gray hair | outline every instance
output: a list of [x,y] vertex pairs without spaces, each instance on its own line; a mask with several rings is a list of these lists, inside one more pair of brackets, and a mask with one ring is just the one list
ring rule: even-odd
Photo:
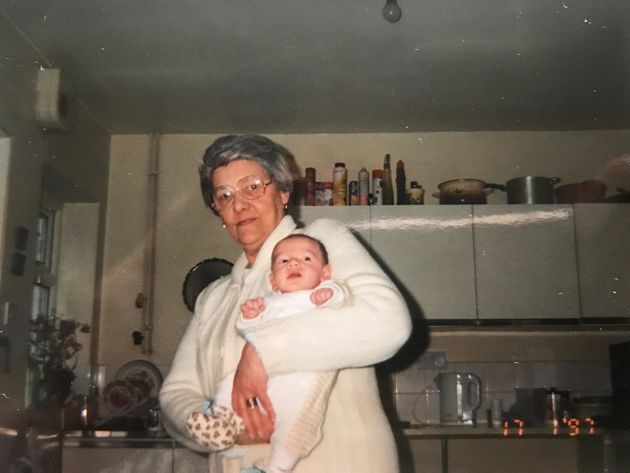
[[202,159],[203,163],[199,167],[200,184],[204,203],[214,212],[212,205],[212,198],[213,192],[212,177],[214,170],[233,161],[241,159],[254,161],[260,165],[280,191],[291,192],[293,188],[292,168],[296,166],[293,155],[284,147],[261,135],[226,135],[216,139],[206,150]]

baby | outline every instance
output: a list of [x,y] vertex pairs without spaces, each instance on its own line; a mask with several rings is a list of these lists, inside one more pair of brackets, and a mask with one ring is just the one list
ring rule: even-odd
[[[237,329],[246,338],[258,326],[272,320],[290,316],[316,307],[341,305],[348,301],[348,289],[344,284],[330,280],[331,270],[326,249],[318,240],[303,234],[293,234],[278,242],[273,251],[270,281],[274,293],[270,296],[251,299],[242,304]],[[258,465],[265,473],[290,472],[300,458],[308,454],[321,438],[321,428],[329,394],[336,378],[336,372],[298,372],[272,376],[268,383],[268,393],[276,413],[275,429],[271,439],[271,453],[268,460]],[[196,441],[214,450],[223,450],[233,446],[238,436],[245,429],[242,420],[230,407],[234,373],[230,373],[221,381],[214,400],[205,412],[194,412],[187,419],[187,429]]]

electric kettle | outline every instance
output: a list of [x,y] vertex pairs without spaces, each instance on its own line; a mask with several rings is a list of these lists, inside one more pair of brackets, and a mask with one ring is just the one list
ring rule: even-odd
[[475,425],[475,410],[481,405],[481,381],[474,373],[462,373],[452,372],[450,373],[440,373],[435,379],[437,385],[440,393],[440,423],[446,425]]

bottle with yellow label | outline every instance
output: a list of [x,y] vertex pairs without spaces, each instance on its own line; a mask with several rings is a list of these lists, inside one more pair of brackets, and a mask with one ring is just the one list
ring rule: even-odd
[[411,181],[410,186],[408,193],[408,200],[409,204],[414,205],[422,205],[424,202],[424,189],[415,181]]
[[347,205],[347,170],[344,162],[336,162],[333,172],[333,206],[343,206]]

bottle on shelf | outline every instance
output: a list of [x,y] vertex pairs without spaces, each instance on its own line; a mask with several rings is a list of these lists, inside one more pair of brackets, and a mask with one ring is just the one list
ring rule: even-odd
[[329,206],[333,205],[333,182],[331,181],[324,181],[323,186],[324,184],[323,199],[323,205]]
[[324,203],[325,202],[324,187],[324,182],[322,181],[316,181],[315,184],[315,197],[314,201],[315,203],[314,205],[318,206],[329,205]]
[[369,205],[369,174],[366,168],[362,167],[358,175],[358,205]]
[[336,162],[333,171],[333,206],[343,206],[347,205],[347,170],[344,162]]
[[424,189],[415,181],[411,181],[409,190],[408,195],[408,203],[412,205],[420,205],[424,204]]
[[359,205],[358,198],[359,200],[358,185],[358,181],[353,180],[349,182],[349,187],[348,192],[349,200],[348,205],[354,206]]
[[316,172],[315,168],[309,167],[305,169],[305,205],[310,206],[315,205],[315,194]]
[[398,160],[396,167],[396,196],[397,194],[396,203],[398,205],[403,205],[407,204],[406,193],[406,178],[404,164],[403,160]]
[[383,205],[393,205],[394,203],[393,187],[391,169],[391,157],[389,153],[385,155],[384,162],[383,174],[382,193],[382,199]]
[[382,205],[383,203],[382,187],[383,181],[383,169],[374,169],[372,172],[372,205]]
[[294,206],[299,206],[306,205],[305,190],[305,178],[301,176],[295,176],[293,184],[293,191],[291,194],[291,199]]

